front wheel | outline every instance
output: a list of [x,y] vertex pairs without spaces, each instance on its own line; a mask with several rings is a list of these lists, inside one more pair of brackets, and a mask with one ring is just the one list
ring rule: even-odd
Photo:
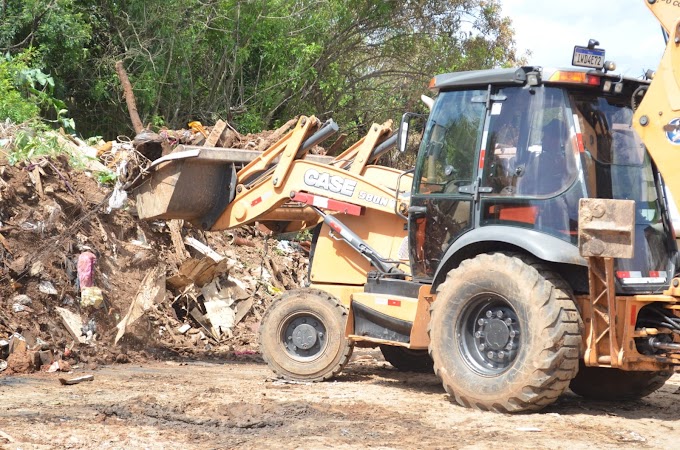
[[499,253],[480,255],[463,263],[449,273],[446,280],[440,287],[431,311],[430,334],[430,353],[434,361],[434,368],[449,395],[461,405],[477,409],[510,412],[538,410],[554,401],[562,394],[578,371],[581,348],[581,321],[569,286],[558,276],[539,263],[527,257]]
[[350,358],[353,348],[344,335],[347,312],[337,299],[324,291],[316,289],[301,289],[287,292],[273,302],[264,314],[260,327],[260,351],[264,359],[275,373],[284,378],[297,381],[321,381],[329,379],[339,374]]

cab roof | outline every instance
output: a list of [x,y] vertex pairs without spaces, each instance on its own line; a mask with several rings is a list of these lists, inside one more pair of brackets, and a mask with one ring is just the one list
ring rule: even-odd
[[622,77],[621,75],[613,73],[606,73],[598,70],[575,67],[563,68],[545,68],[538,66],[525,66],[517,68],[491,69],[446,73],[435,76],[430,83],[429,88],[434,91],[454,89],[461,87],[468,87],[492,85],[512,84],[523,85],[527,83],[528,75],[532,73],[540,75],[540,80],[548,80],[555,71],[581,72],[615,80],[627,80],[637,82],[645,85],[648,81],[630,77]]

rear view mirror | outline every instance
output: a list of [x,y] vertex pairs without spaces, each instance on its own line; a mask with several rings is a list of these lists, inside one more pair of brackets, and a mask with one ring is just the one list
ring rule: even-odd
[[403,115],[400,125],[398,143],[398,150],[402,153],[406,150],[406,146],[408,139],[409,124],[408,121],[407,114]]
[[[398,133],[398,148],[401,153],[405,152],[409,145],[409,133],[411,129],[415,127],[416,130],[423,130],[422,124],[423,125],[428,115],[407,112],[403,114]],[[414,119],[418,119],[413,123]]]

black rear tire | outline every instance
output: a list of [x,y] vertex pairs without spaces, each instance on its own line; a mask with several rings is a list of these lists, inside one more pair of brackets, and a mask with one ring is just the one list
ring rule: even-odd
[[672,372],[630,371],[624,371],[619,369],[596,367],[588,367],[581,365],[579,372],[570,384],[570,389],[575,393],[585,398],[596,400],[619,401],[635,400],[646,396],[661,388],[672,375]]
[[581,334],[582,324],[570,288],[562,278],[534,260],[524,256],[497,253],[480,255],[464,262],[449,273],[445,282],[441,285],[431,310],[430,333],[430,353],[434,361],[434,369],[451,398],[461,405],[477,409],[504,412],[516,412],[538,410],[553,402],[562,394],[578,371],[582,343]]
[[388,362],[398,370],[402,371],[419,372],[433,372],[433,362],[427,350],[418,350],[410,349],[405,347],[388,345],[380,345],[380,349],[386,361]]
[[321,381],[330,379],[339,374],[351,357],[353,346],[345,337],[345,328],[347,317],[347,311],[336,298],[321,290],[315,289],[300,289],[287,292],[273,302],[263,316],[259,331],[260,351],[263,358],[275,373],[284,378],[297,381]]

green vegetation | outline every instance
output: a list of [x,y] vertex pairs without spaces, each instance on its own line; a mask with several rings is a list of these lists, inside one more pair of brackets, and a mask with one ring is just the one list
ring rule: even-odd
[[433,74],[455,70],[479,69],[515,64],[516,57],[510,20],[501,16],[498,0],[415,0],[406,2],[395,0],[183,0],[129,0],[121,2],[82,0],[28,0],[4,2],[0,9],[0,52],[10,55],[0,63],[0,117],[19,122],[42,116],[72,130],[74,123],[65,117],[67,109],[83,135],[100,135],[107,139],[133,133],[114,67],[116,61],[122,59],[133,86],[142,121],[153,126],[184,127],[193,119],[208,125],[222,117],[244,132],[276,127],[297,114],[316,115],[322,119],[333,117],[344,130],[363,134],[371,123],[399,118],[403,111],[421,109],[419,98]]

